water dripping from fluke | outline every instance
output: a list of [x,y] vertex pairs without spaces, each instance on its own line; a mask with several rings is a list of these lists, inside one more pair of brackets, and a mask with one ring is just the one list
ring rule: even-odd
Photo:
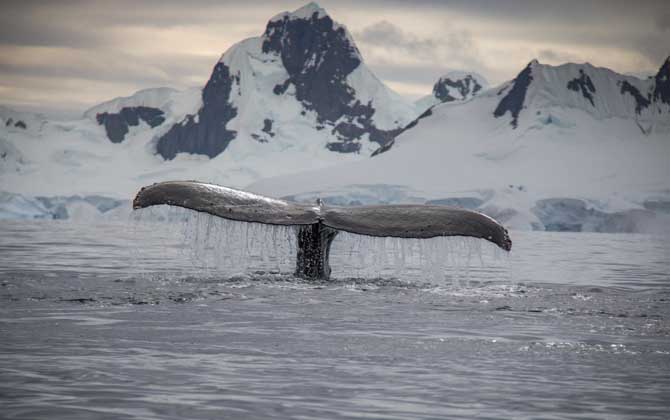
[[472,257],[478,257],[482,261],[482,243],[490,243],[505,251],[509,251],[512,244],[506,229],[492,218],[473,211],[446,206],[428,205],[386,205],[351,207],[328,206],[319,201],[314,205],[291,203],[221,186],[191,181],[172,181],[155,184],[142,188],[133,201],[133,208],[141,213],[150,208],[162,208],[148,217],[183,225],[183,236],[195,265],[205,269],[224,268],[228,271],[248,267],[251,263],[265,266],[274,264],[277,272],[281,273],[287,262],[293,263],[293,272],[295,276],[307,279],[328,279],[331,274],[330,255],[334,240],[348,250],[349,258],[341,264],[351,269],[351,260],[357,260],[359,270],[368,271],[372,267],[384,273],[391,267],[396,273],[411,267],[418,262],[424,275],[428,272],[431,277],[440,277],[455,267],[464,266],[467,274]]

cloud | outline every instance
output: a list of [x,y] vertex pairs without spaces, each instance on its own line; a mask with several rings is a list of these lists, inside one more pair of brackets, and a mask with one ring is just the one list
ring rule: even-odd
[[478,62],[476,43],[468,31],[455,31],[442,34],[438,37],[421,37],[405,31],[396,25],[385,20],[381,20],[354,33],[354,37],[358,43],[377,48],[398,52],[417,59],[434,61],[438,59],[453,57],[473,62]]
[[[180,88],[204,84],[219,55],[238,40],[261,34],[269,18],[280,12],[298,8],[308,0],[195,0],[191,3],[180,0],[4,0],[0,6],[0,103],[17,104],[30,100],[30,106],[60,107],[67,102],[70,108],[80,105],[84,108],[115,96],[131,94],[135,89],[164,85]],[[319,0],[335,20],[349,27],[367,63],[378,76],[407,96],[416,97],[425,86],[427,92],[440,75],[450,70],[472,70],[482,74],[494,84],[513,78],[533,57],[554,65],[565,61],[588,62],[622,72],[655,72],[660,64],[670,53],[667,39],[670,32],[670,0],[595,0],[587,2],[580,0],[506,0],[503,5],[487,0],[371,0],[364,2],[349,0]]]
[[10,104],[12,108],[36,112],[46,112],[50,115],[56,115],[60,117],[76,118],[82,115],[83,111],[92,105],[100,102],[100,98],[110,99],[123,94],[136,91],[141,87],[131,81],[123,82],[113,82],[102,80],[91,80],[78,78],[50,77],[38,77],[13,74],[15,75],[3,75],[0,79],[0,92],[3,104]]
[[432,85],[428,84],[403,82],[403,81],[386,80],[386,84],[396,92],[412,100],[416,100],[423,97],[428,95],[432,90]]
[[657,28],[663,31],[670,31],[670,11],[667,12],[661,13],[660,13],[656,16],[656,20],[655,21]]
[[[180,2],[170,0],[133,2],[124,0],[114,2],[90,0],[84,1],[62,0],[58,2],[27,0],[18,2],[6,1],[0,6],[0,78],[3,87],[0,91],[0,102],[11,106],[36,108],[41,100],[47,112],[52,112],[54,107],[71,113],[75,106],[82,106],[75,114],[94,104],[121,95],[128,95],[139,89],[158,86],[184,88],[205,83],[213,66],[223,51],[239,40],[260,33],[272,12],[264,12],[258,3],[235,7],[235,20],[230,15],[231,2],[219,1],[200,2],[196,7],[189,7]],[[81,88],[72,88],[72,80],[77,80]]]
[[423,39],[404,32],[397,26],[385,20],[375,23],[354,34],[355,39],[362,43],[377,47],[400,50],[404,53],[424,58],[427,58],[435,55],[440,44],[436,40],[430,39]]
[[[456,69],[471,70],[476,69],[480,71],[486,67],[480,58],[477,44],[469,32],[461,30],[450,31],[431,37],[424,37],[413,34],[386,20],[382,20],[365,27],[358,31],[354,32],[354,37],[362,50],[367,63],[374,68],[394,67],[398,75],[403,68],[409,72],[429,73],[435,77],[430,80],[423,79],[421,83],[434,83],[440,75],[448,70]],[[405,79],[407,83],[420,81]],[[411,74],[405,76],[411,79]],[[395,79],[398,83],[403,80]]]
[[577,62],[581,61],[579,57],[574,54],[568,52],[555,50],[550,48],[538,50],[537,58],[542,62],[546,62],[549,64],[559,64],[567,62]]

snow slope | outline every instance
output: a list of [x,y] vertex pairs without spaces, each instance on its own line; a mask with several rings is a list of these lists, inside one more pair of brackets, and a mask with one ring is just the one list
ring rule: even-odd
[[[553,67],[534,61],[513,81],[482,93],[470,101],[445,103],[436,106],[381,153],[368,161],[336,166],[317,171],[263,180],[248,187],[255,192],[309,201],[317,197],[340,204],[363,204],[381,202],[436,202],[477,208],[501,220],[513,228],[563,230],[626,231],[654,231],[667,225],[670,202],[670,109],[659,94],[655,80],[642,80],[585,64],[569,64]],[[646,108],[639,109],[635,98],[624,87],[626,81],[647,98],[652,98]],[[575,79],[584,81],[588,95],[569,87]],[[662,67],[657,80],[666,80]]]

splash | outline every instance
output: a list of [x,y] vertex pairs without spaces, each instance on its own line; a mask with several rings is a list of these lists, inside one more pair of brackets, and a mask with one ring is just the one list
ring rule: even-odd
[[471,278],[499,281],[504,274],[507,263],[507,254],[494,245],[479,239],[468,237],[438,237],[427,239],[364,236],[342,232],[335,239],[331,252],[331,263],[334,277],[354,276],[367,278],[378,277],[395,277],[411,282],[429,281],[441,284],[448,283],[463,285],[470,282]]
[[191,275],[210,276],[230,276],[251,273],[291,273],[295,270],[296,236],[295,227],[231,221],[204,213],[171,206],[156,206],[132,212],[130,225],[137,244],[134,251],[146,260],[148,252],[156,252],[156,249],[143,249],[141,235],[150,235],[162,244],[160,252],[167,253],[174,258],[175,266]]
[[[143,261],[147,261],[147,253],[158,253],[163,259],[167,253],[184,274],[207,277],[258,274],[292,274],[295,269],[297,248],[296,227],[232,221],[204,213],[173,206],[153,206],[132,212],[130,226],[136,239],[133,256],[142,256]],[[330,260],[334,278],[393,278],[408,282],[431,282],[467,285],[473,277],[500,281],[506,262],[506,253],[487,241],[468,237],[439,237],[424,239],[364,236],[341,231],[333,242]],[[146,248],[142,239],[145,234],[159,239],[160,247]]]

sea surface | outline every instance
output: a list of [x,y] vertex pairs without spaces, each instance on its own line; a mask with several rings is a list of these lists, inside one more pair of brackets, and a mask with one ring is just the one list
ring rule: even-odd
[[295,248],[292,229],[218,221],[208,216],[177,213],[135,218],[127,223],[80,224],[54,221],[0,221],[0,419],[357,419],[505,419],[670,419],[670,237],[624,234],[511,232],[514,245],[509,256],[484,241],[459,238],[424,240],[375,239],[340,233],[332,246],[332,280],[308,281],[292,276]]

